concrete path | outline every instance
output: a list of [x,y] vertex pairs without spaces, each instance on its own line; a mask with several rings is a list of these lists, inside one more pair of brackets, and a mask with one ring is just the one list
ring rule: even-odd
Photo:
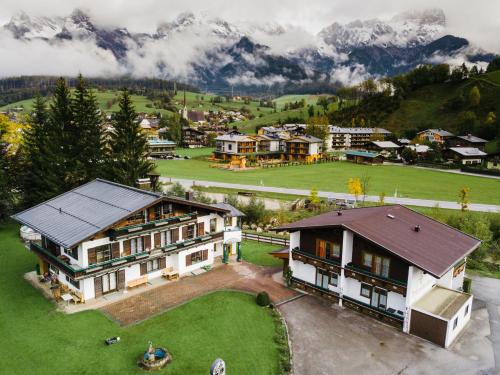
[[470,375],[474,374],[493,375],[492,369],[494,362],[491,344],[488,339],[488,315],[485,309],[473,311],[472,319],[465,332],[451,348],[447,350],[417,337],[406,334],[392,327],[387,326],[372,318],[338,306],[311,296],[305,296],[278,307],[287,322],[292,344],[294,375],[325,375],[336,374],[379,375],[439,374]]
[[[228,183],[223,182],[196,180],[161,177],[161,182],[178,182],[187,187],[194,185],[227,188],[239,190],[246,190],[277,193],[306,196],[310,196],[310,191],[303,189],[286,188]],[[460,210],[461,208],[459,204],[455,202],[424,199],[408,198],[398,198],[386,196],[385,203],[427,207],[434,207],[437,205],[441,208]],[[469,206],[470,211],[493,212],[500,213],[500,206],[498,205],[472,203]],[[318,191],[318,195],[324,198],[347,199],[355,199],[351,194],[330,192],[322,191]],[[366,201],[371,202],[379,202],[379,196],[366,196]]]
[[291,298],[299,293],[285,287],[282,283],[278,283],[273,279],[273,275],[280,271],[280,267],[261,267],[245,262],[238,263],[233,261],[227,265],[219,265],[211,270],[196,276],[187,276],[182,278],[177,282],[169,283],[149,290],[145,286],[142,293],[121,300],[103,307],[100,310],[123,326],[136,323],[200,296],[219,290],[239,290],[256,294],[262,291],[267,291],[274,303]]
[[490,332],[489,339],[492,343],[494,352],[496,365],[494,374],[500,374],[500,280],[496,279],[477,276],[472,276],[472,291],[476,299],[484,302],[488,311],[490,324]]

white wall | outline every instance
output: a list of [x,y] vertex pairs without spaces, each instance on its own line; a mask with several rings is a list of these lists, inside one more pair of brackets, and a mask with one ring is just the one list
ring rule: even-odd
[[[470,319],[471,315],[472,307],[472,303],[473,297],[471,296],[467,303],[465,303],[455,316],[448,322],[447,333],[445,347],[449,347],[449,346],[462,330]],[[458,322],[457,327],[453,330],[453,323],[456,318],[458,318]],[[466,315],[465,312],[466,309],[468,305],[468,311]]]
[[409,269],[409,277],[413,277],[412,278],[408,285],[411,285],[411,289],[409,292],[409,305],[411,305],[419,299],[426,293],[436,284],[437,280],[432,275],[426,274],[421,270],[415,267],[411,266]]
[[452,289],[458,290],[462,290],[463,286],[463,283],[465,275],[465,267],[464,270],[457,275],[457,276],[453,278],[452,283]]
[[[211,265],[213,264],[214,257],[213,256],[213,243],[208,243],[201,245],[178,253],[178,270],[180,275],[191,272],[204,266]],[[186,266],[186,255],[199,251],[204,250],[207,249],[208,253],[207,260],[194,264],[190,266]]]
[[406,299],[404,296],[398,293],[389,291],[388,293],[387,302],[387,308],[392,308],[403,312],[403,314],[405,313]]
[[360,291],[361,293],[361,284],[358,280],[351,278],[345,278],[345,283],[343,289],[343,293],[344,295],[349,297],[360,301],[367,304],[370,304],[370,299],[365,297],[361,296]]
[[290,258],[290,265],[293,272],[293,277],[316,285],[316,269],[313,265],[305,264],[300,261],[295,261]]
[[439,279],[437,280],[437,284],[446,288],[451,289],[452,289],[453,275],[453,266],[448,272]]

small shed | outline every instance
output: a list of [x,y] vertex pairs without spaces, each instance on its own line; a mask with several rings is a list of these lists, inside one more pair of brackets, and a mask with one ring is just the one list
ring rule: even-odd
[[371,152],[365,151],[346,151],[345,154],[347,160],[355,163],[366,164],[382,164],[384,160],[384,157],[378,153]]

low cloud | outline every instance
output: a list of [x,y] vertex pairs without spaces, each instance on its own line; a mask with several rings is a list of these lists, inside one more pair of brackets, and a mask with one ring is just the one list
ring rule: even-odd
[[352,66],[339,66],[333,69],[331,73],[331,82],[337,84],[339,83],[343,85],[355,85],[360,83],[370,77],[370,75],[365,69],[364,65],[356,64]]

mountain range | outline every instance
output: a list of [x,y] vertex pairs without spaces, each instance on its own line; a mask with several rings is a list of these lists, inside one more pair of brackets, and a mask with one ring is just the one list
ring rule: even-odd
[[[16,42],[27,48],[47,48],[51,54],[66,56],[72,53],[86,53],[85,62],[75,68],[85,73],[89,65],[96,65],[89,75],[129,75],[141,77],[155,77],[182,80],[210,90],[226,90],[231,86],[244,88],[294,85],[298,86],[337,85],[352,84],[371,76],[389,76],[405,72],[422,63],[465,62],[484,64],[493,59],[494,55],[472,45],[466,39],[448,34],[445,13],[438,9],[399,14],[388,20],[358,20],[345,24],[334,22],[315,35],[291,25],[249,23],[235,24],[223,19],[183,12],[173,21],[160,23],[154,32],[130,32],[126,28],[98,25],[87,12],[77,9],[65,17],[34,17],[23,12],[13,16],[9,22],[0,27],[0,42]],[[18,74],[32,74],[24,70]]]

